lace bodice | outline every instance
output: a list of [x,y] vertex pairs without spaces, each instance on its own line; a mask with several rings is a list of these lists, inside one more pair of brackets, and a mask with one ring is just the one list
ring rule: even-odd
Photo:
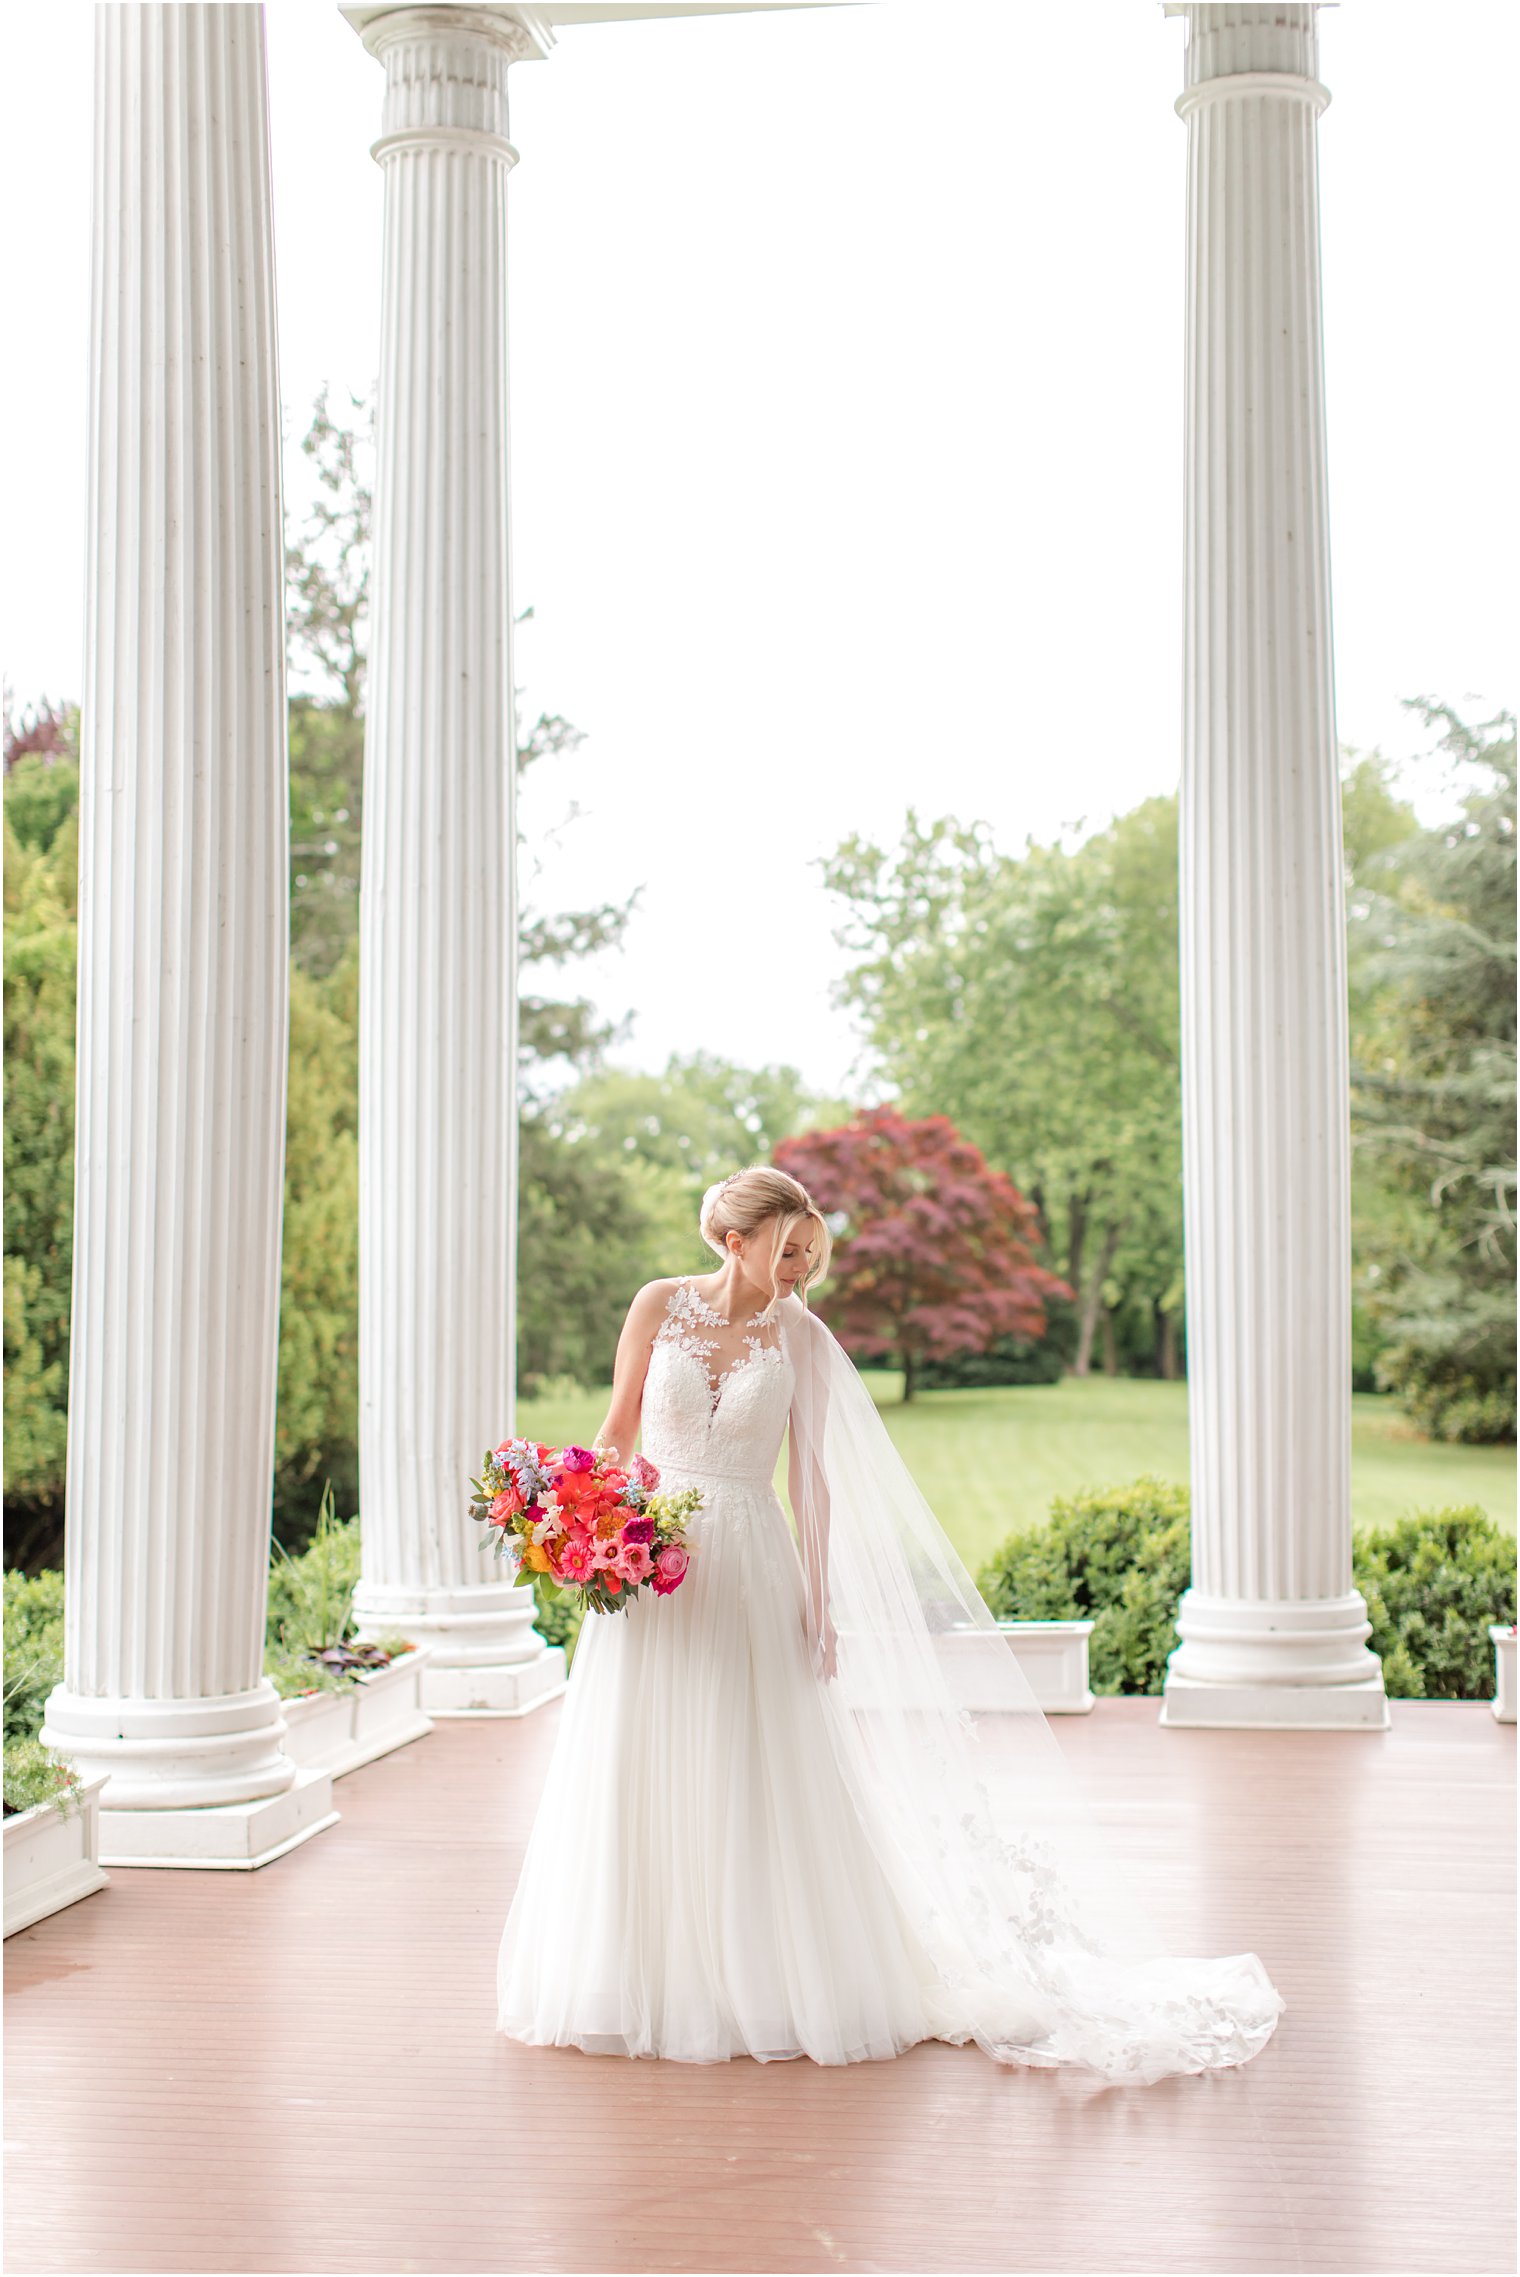
[[782,1350],[776,1324],[745,1323],[734,1358],[733,1325],[700,1297],[688,1276],[673,1286],[650,1356],[642,1401],[642,1441],[644,1453],[664,1472],[770,1480],[786,1427],[793,1386],[793,1369]]

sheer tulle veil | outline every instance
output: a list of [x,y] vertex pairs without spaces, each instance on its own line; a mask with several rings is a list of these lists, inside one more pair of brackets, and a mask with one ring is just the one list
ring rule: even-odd
[[[868,1390],[838,1340],[797,1294],[773,1304],[794,1377],[789,1482],[806,1594],[808,1632],[839,1764],[906,1912],[944,1977],[952,2005],[950,2038],[973,2039],[1000,2061],[1074,2068],[1091,2082],[1147,2083],[1169,2073],[1206,2071],[1246,2061],[1267,2041],[1285,2004],[1255,1954],[1191,1960],[1169,1955],[1038,1705],[1013,1649],[893,1444]],[[837,1675],[822,1676],[827,1624],[837,1636]]]

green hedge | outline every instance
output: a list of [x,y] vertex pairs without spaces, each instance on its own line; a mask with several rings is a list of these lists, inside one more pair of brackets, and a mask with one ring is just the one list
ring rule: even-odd
[[64,1674],[63,1572],[49,1569],[31,1578],[19,1571],[7,1571],[4,1578],[4,1703],[3,1736],[6,1745],[34,1738],[42,1723],[46,1698]]
[[1369,1644],[1383,1659],[1385,1686],[1390,1696],[1409,1698],[1473,1698],[1492,1694],[1494,1683],[1493,1645],[1487,1633],[1489,1623],[1512,1623],[1516,1618],[1516,1543],[1477,1505],[1411,1511],[1385,1530],[1358,1529],[1353,1536],[1354,1578],[1366,1599],[1373,1626]]
[[50,1569],[31,1579],[18,1571],[7,1571],[4,1580],[4,1659],[3,1782],[4,1802],[13,1813],[47,1800],[64,1811],[72,1808],[79,1779],[62,1757],[42,1745],[36,1736],[42,1724],[47,1696],[64,1675],[63,1574]]
[[[1089,1647],[1091,1688],[1100,1695],[1161,1693],[1168,1657],[1177,1645],[1176,1604],[1190,1580],[1190,1503],[1187,1488],[1147,1475],[1129,1483],[1094,1489],[1053,1501],[1049,1521],[1012,1538],[982,1570],[977,1582],[994,1614],[1013,1619],[1094,1619]],[[1353,1576],[1367,1601],[1371,1649],[1381,1657],[1389,1697],[1472,1699],[1493,1695],[1493,1651],[1487,1625],[1516,1619],[1515,1542],[1476,1505],[1412,1511],[1390,1528],[1353,1530]]]

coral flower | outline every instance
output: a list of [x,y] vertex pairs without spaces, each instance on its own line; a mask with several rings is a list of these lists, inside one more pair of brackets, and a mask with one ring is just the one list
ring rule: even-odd
[[559,1545],[558,1568],[560,1575],[565,1581],[578,1584],[588,1581],[594,1572],[591,1546],[585,1539],[572,1536]]

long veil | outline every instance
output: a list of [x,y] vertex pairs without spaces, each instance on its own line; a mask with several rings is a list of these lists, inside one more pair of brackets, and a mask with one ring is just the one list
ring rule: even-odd
[[1255,1954],[1192,1960],[1166,1954],[1038,1704],[1013,1650],[896,1449],[859,1374],[828,1327],[794,1294],[775,1307],[794,1377],[789,1484],[805,1583],[809,1637],[821,1679],[827,1628],[837,1637],[836,1675],[821,1683],[837,1760],[906,1913],[944,1982],[943,2038],[975,2041],[999,2061],[1072,2068],[1104,2082],[1136,2084],[1243,2063],[1263,2047],[1286,2004]]

